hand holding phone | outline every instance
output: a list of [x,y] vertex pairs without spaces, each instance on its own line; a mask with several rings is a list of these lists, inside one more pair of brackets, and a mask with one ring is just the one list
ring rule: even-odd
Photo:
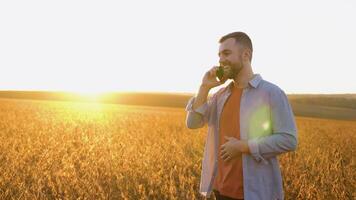
[[[227,79],[224,75],[225,74],[227,74],[223,71],[224,72],[220,71],[225,69],[224,68],[220,66],[215,66],[210,69],[210,70],[205,73],[203,78],[202,83],[201,85],[206,87],[209,89],[213,88],[217,86],[221,85],[225,83]],[[218,77],[218,81],[217,79]]]

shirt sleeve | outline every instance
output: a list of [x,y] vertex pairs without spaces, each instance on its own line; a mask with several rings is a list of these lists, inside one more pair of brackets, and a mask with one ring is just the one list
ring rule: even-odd
[[195,109],[193,109],[193,105],[195,100],[196,100],[196,96],[191,97],[189,100],[185,109],[187,111],[186,122],[186,126],[191,129],[194,129],[203,127],[206,122],[208,122],[209,116],[210,118],[210,112],[211,108],[214,99],[216,95],[215,93],[212,97],[208,98],[207,102]]
[[287,152],[296,150],[297,146],[297,132],[296,125],[292,109],[288,101],[287,95],[280,89],[278,88],[273,90],[270,94],[270,107],[271,113],[272,135],[267,136],[258,138],[251,139],[247,142],[250,149],[251,154],[257,162],[263,161],[266,162],[266,158],[279,155],[279,154]]

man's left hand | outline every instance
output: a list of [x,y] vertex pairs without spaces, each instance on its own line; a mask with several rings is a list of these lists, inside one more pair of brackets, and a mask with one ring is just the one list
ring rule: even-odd
[[233,137],[229,137],[225,136],[225,140],[226,139],[229,141],[222,145],[221,146],[220,151],[220,155],[222,159],[226,162],[227,162],[239,155],[239,154],[244,153],[249,153],[249,149],[247,141],[239,140],[237,138]]

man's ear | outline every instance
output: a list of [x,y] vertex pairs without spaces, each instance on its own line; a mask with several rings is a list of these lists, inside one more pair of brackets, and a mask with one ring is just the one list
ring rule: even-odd
[[252,53],[250,49],[246,48],[245,48],[242,53],[242,55],[244,62],[248,62],[246,61],[250,62],[250,60]]

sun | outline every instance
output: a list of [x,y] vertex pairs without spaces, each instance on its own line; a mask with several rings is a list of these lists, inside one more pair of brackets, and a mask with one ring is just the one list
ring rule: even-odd
[[78,90],[71,90],[70,92],[75,94],[79,99],[84,100],[92,101],[96,102],[101,100],[104,96],[104,95],[109,93],[113,91],[103,90],[92,90],[94,89],[88,90],[84,89],[80,89]]

